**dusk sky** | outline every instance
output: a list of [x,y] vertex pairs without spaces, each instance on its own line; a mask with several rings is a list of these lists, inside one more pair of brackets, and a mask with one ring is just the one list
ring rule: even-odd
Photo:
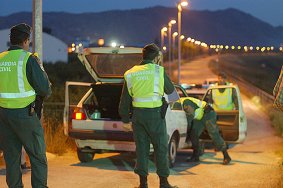
[[[91,12],[98,12],[110,10],[121,10],[141,8],[150,7],[160,5],[168,7],[175,7],[179,0],[43,0],[43,12],[57,11],[61,11],[74,13]],[[235,8],[250,14],[264,21],[269,23],[274,26],[283,26],[283,13],[282,9],[283,5],[283,0],[190,0],[188,10],[217,10],[229,8]],[[32,0],[0,0],[0,16],[3,16],[22,11],[32,11]]]

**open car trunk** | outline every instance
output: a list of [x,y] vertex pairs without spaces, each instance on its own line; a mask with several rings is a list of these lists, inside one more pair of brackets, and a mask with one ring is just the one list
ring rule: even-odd
[[95,119],[114,120],[121,120],[121,118],[119,115],[118,110],[123,84],[121,83],[106,83],[102,84],[98,83],[92,85],[92,92],[83,104],[83,107],[86,111],[88,117],[93,120]]

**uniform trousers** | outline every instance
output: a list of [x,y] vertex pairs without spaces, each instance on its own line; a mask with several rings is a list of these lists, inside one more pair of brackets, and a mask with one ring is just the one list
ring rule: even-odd
[[132,119],[133,127],[134,138],[136,146],[137,162],[134,171],[137,174],[141,176],[148,176],[148,165],[150,150],[150,143],[152,143],[154,150],[156,164],[157,170],[157,174],[161,177],[169,177],[169,171],[168,148],[168,138],[165,120],[161,118],[160,108],[133,108],[133,115]]
[[22,178],[22,174],[20,166],[21,160],[21,156],[22,146],[24,147],[30,159],[31,167],[31,182],[33,188],[47,188],[47,167],[46,150],[46,146],[44,140],[44,133],[43,128],[38,118],[34,113],[31,117],[29,114],[29,107],[18,109],[8,109],[0,107],[0,142],[3,148],[4,153],[4,157],[6,165],[6,181],[9,187],[10,188],[18,188],[23,187]]

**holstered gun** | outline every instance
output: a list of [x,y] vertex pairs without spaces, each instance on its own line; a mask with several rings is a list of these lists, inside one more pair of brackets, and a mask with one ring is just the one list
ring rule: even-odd
[[166,100],[165,97],[162,97],[162,101],[161,112],[161,118],[164,119],[165,118],[168,106],[169,105]]
[[36,113],[38,118],[41,119],[42,112],[43,106],[43,97],[37,95],[35,101],[35,109],[34,107],[35,113]]

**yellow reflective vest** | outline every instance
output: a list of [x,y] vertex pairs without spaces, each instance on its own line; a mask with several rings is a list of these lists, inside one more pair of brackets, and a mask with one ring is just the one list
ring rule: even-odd
[[235,106],[233,101],[232,92],[232,88],[225,88],[224,92],[222,93],[218,90],[220,89],[214,89],[212,90],[213,108],[216,110],[233,110]]
[[31,53],[21,49],[17,50],[5,51],[0,54],[0,76],[1,80],[0,85],[0,106],[4,108],[16,109],[17,108],[23,108],[27,106],[35,100],[35,91],[29,83],[27,79],[26,72],[26,67],[27,61]]
[[151,108],[160,107],[162,104],[162,100],[161,100],[164,93],[164,68],[158,65],[150,63],[147,64],[135,66],[129,70],[124,74],[124,77],[126,81],[128,90],[129,93],[132,98],[132,103],[133,107],[147,108]]
[[181,97],[180,100],[180,104],[181,102],[182,106],[185,100],[189,100],[197,105],[198,107],[199,108],[195,109],[194,115],[194,119],[201,120],[203,118],[204,112],[204,107],[205,107],[207,103],[204,101],[202,101],[198,99],[191,97]]

